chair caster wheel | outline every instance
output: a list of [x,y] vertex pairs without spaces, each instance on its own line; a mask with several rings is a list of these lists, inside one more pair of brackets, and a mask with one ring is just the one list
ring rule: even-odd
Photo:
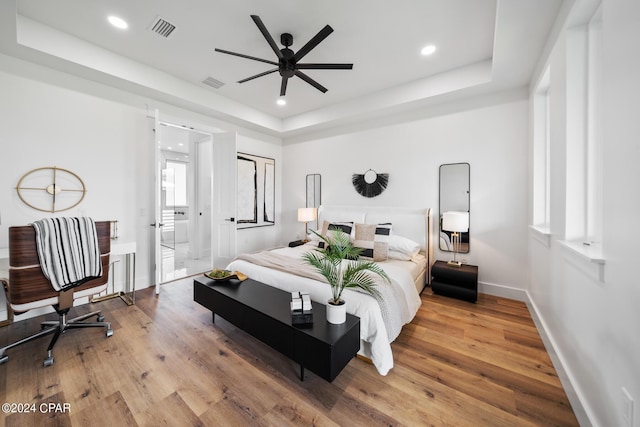
[[44,367],[52,366],[54,363],[54,357],[52,356],[48,356],[50,357],[45,358],[44,363]]
[[111,337],[113,334],[113,330],[111,329],[107,329],[106,333],[106,337]]
[[99,322],[103,322],[105,319],[106,318],[102,315],[98,315],[97,317],[97,321]]
[[7,363],[8,359],[8,355],[4,355],[0,357],[0,365],[5,364],[3,363]]

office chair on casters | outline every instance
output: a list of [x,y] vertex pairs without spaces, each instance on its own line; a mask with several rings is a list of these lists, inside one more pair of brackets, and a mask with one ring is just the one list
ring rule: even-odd
[[[36,246],[36,233],[32,226],[9,227],[9,280],[4,282],[7,289],[7,300],[13,313],[18,314],[40,307],[53,306],[59,317],[58,321],[46,321],[41,324],[41,331],[0,349],[0,364],[6,363],[9,359],[5,352],[9,349],[22,344],[49,334],[54,334],[47,349],[47,355],[44,360],[44,366],[51,366],[54,362],[52,351],[60,335],[70,328],[99,327],[106,327],[106,337],[114,335],[110,323],[105,321],[100,311],[96,311],[68,320],[67,315],[75,299],[92,296],[106,290],[109,278],[110,234],[110,221],[95,222],[101,258],[102,276],[84,283],[67,291],[56,291],[42,272]],[[96,322],[82,322],[96,315]]]

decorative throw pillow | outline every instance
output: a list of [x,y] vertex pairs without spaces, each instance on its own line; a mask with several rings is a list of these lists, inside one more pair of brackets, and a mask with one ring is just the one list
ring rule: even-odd
[[[325,220],[322,227],[321,232],[322,235],[330,238],[334,237],[331,235],[338,229],[343,232],[351,236],[352,231],[353,227],[353,222],[330,222]],[[318,244],[318,247],[322,249],[325,247],[325,242],[321,240]]]
[[346,233],[347,234],[351,235],[353,227],[353,222],[330,222],[325,220],[323,223],[322,234],[326,236],[331,231],[337,228]]
[[358,248],[362,249],[361,258],[370,259],[374,261],[384,261],[388,259],[388,242],[392,226],[390,222],[383,224],[355,224],[355,233],[354,246]]

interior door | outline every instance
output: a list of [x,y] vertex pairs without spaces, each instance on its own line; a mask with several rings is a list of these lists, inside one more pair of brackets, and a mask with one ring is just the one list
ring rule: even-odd
[[162,222],[161,224],[162,212],[162,177],[161,146],[161,131],[160,114],[157,108],[154,112],[154,168],[155,172],[154,199],[154,222],[149,225],[154,229],[153,235],[154,247],[154,264],[153,269],[154,273],[155,291],[159,295],[162,273],[162,265],[161,232]]
[[214,134],[213,143],[213,195],[214,205],[212,209],[212,250],[213,266],[217,268],[224,268],[236,256],[236,194],[237,166],[236,133],[220,133]]
[[[198,161],[199,171],[197,189],[193,190],[199,199],[198,204],[194,205],[194,215],[197,219],[192,222],[198,226],[194,234],[203,238],[202,246],[206,248],[200,256],[206,256],[206,266],[199,271],[204,271],[212,266],[226,266],[236,255],[236,225],[235,221],[236,203],[236,133],[215,133],[219,130],[202,130],[202,134],[213,135],[213,142],[207,141],[197,145],[204,149],[198,151],[198,155],[207,156],[209,161]],[[160,118],[160,114],[156,109],[154,120],[155,131],[155,184],[154,189],[155,204],[154,221],[151,225],[154,229],[154,275],[156,294],[160,293],[160,286],[163,281],[163,259],[162,234],[164,226],[163,217],[163,166],[162,147],[163,129],[168,129]],[[210,173],[205,173],[208,168]]]

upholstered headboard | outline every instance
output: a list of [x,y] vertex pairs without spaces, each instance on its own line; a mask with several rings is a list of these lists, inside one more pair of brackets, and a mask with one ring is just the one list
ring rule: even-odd
[[339,206],[323,205],[318,208],[318,222],[320,226],[324,220],[336,222],[343,222],[352,221],[355,223],[363,223],[370,224],[391,222],[393,226],[392,233],[411,239],[420,244],[421,248],[426,252],[430,242],[429,233],[429,225],[431,209],[427,208],[418,209],[410,208],[374,207],[365,208],[358,206]]
[[365,223],[365,224],[392,223],[392,233],[401,236],[408,238],[418,243],[427,258],[429,273],[426,281],[430,283],[430,268],[434,261],[434,250],[432,242],[431,208],[412,208],[345,206],[322,205],[318,209],[318,223],[321,228],[323,221]]

